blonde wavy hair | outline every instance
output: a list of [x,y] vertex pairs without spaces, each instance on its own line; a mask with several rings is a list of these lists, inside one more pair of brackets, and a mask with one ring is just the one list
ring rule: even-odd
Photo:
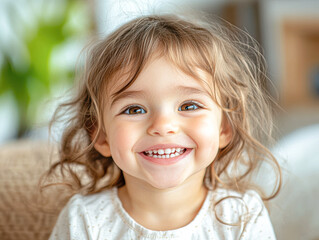
[[[252,188],[258,190],[264,200],[272,199],[279,191],[281,184],[281,177],[280,168],[275,158],[266,147],[271,138],[272,126],[272,101],[265,87],[269,80],[266,75],[264,58],[260,53],[258,44],[247,34],[228,24],[222,24],[215,21],[209,24],[199,21],[195,21],[171,15],[152,15],[137,18],[125,24],[105,38],[96,41],[88,51],[87,59],[78,89],[73,99],[61,105],[56,112],[52,122],[56,121],[62,116],[69,116],[66,129],[63,134],[59,150],[59,161],[53,164],[41,182],[42,188],[58,184],[68,185],[73,193],[80,192],[87,194],[95,193],[115,186],[120,187],[126,184],[121,170],[116,166],[111,157],[104,157],[95,150],[94,145],[100,132],[103,131],[103,101],[105,97],[105,90],[121,78],[117,78],[118,74],[125,72],[127,76],[122,87],[116,94],[120,93],[132,85],[143,69],[145,65],[154,54],[159,54],[166,57],[182,71],[196,79],[202,81],[201,77],[198,73],[198,68],[210,75],[212,80],[210,84],[211,94],[223,112],[232,129],[232,139],[228,145],[219,151],[216,158],[207,170],[207,177],[212,188],[222,187],[242,192]],[[256,185],[251,180],[251,176],[265,162],[270,163],[275,174],[276,179],[272,193],[267,195]],[[61,181],[56,180],[56,176],[62,177]]]

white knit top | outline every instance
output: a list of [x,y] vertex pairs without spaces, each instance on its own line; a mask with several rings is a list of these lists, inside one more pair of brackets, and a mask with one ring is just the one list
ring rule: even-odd
[[[60,214],[55,227],[50,237],[50,240],[76,239],[123,240],[133,240],[138,239],[142,240],[157,239],[178,239],[183,240],[198,239],[212,239],[216,240],[221,239],[256,239],[260,240],[267,239],[276,239],[267,211],[257,193],[253,191],[248,191],[244,194],[240,194],[236,192],[223,189],[210,190],[197,216],[187,225],[179,229],[164,231],[155,231],[147,229],[139,224],[126,212],[121,203],[117,193],[117,188],[113,188],[93,195],[85,196],[78,194],[72,197]],[[219,204],[215,204],[220,200]]]

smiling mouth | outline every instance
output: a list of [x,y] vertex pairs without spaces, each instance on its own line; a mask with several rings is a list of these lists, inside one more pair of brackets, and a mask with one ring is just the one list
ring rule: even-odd
[[187,149],[185,148],[167,148],[165,149],[160,149],[144,151],[143,154],[149,157],[156,158],[161,158],[165,159],[172,158],[179,156],[185,153]]

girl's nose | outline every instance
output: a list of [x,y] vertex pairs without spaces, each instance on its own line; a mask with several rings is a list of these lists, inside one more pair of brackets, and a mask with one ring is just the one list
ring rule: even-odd
[[148,134],[152,135],[153,136],[165,136],[175,134],[177,133],[179,128],[178,124],[174,118],[173,116],[168,116],[170,115],[164,116],[164,114],[158,114],[151,119],[151,123],[147,130]]

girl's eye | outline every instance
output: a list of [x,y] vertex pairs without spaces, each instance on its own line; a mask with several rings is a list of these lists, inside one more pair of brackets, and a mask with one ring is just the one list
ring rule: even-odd
[[181,105],[178,109],[180,111],[191,111],[196,110],[200,108],[201,108],[203,107],[198,104],[199,103],[191,102],[187,102],[189,103],[185,103]]
[[146,112],[142,107],[138,106],[131,106],[127,108],[123,111],[123,113],[128,115],[141,114],[145,114]]

